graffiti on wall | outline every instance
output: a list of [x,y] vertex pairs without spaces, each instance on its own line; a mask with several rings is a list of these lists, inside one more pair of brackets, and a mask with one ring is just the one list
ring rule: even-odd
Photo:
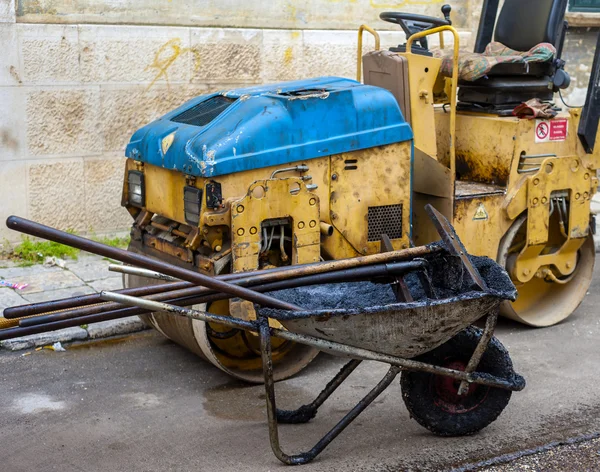
[[181,40],[180,38],[174,38],[163,44],[156,52],[152,63],[147,66],[146,70],[156,70],[156,75],[148,87],[149,90],[158,80],[163,79],[169,84],[168,70],[182,55],[189,54],[193,55],[193,63],[194,71],[198,70],[200,66],[200,53],[194,48],[182,47]]

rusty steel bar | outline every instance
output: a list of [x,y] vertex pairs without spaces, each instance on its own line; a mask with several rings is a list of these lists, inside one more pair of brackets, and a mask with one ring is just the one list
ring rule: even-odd
[[285,410],[276,408],[276,416],[277,422],[284,424],[300,424],[308,422],[316,416],[319,408],[342,384],[360,364],[362,360],[353,359],[346,363],[336,375],[329,381],[325,387],[312,402],[305,404],[294,410]]
[[114,272],[130,275],[132,275],[154,279],[173,282],[174,281],[178,281],[179,279],[151,270],[143,269],[133,266],[111,264],[107,267],[109,271]]
[[[8,319],[13,319],[45,313],[65,310],[73,308],[103,303],[104,301],[98,294],[85,295],[50,301],[12,307],[4,309],[3,316]],[[163,292],[167,290],[171,291],[194,286],[187,282],[177,282],[175,283],[169,283],[153,285],[135,288],[130,288],[114,291],[118,293],[135,296],[146,296]]]
[[[24,328],[34,326],[43,325],[49,323],[66,320],[75,319],[84,320],[87,316],[106,313],[121,309],[123,307],[118,303],[102,303],[94,305],[88,306],[36,316],[26,318],[19,320],[19,327]],[[176,298],[192,296],[196,294],[195,290],[197,287],[190,288],[148,295],[147,299],[155,301],[165,301]],[[209,291],[205,294],[213,294],[215,291]],[[83,321],[80,321],[79,324],[87,324]]]
[[288,465],[301,465],[310,462],[317,456],[386,389],[401,371],[399,367],[391,365],[385,377],[360,401],[328,432],[309,450],[301,453],[291,455],[284,452],[281,448],[278,427],[278,411],[276,406],[275,385],[274,387],[271,336],[271,331],[267,320],[263,318],[258,322],[261,344],[261,353],[264,381],[270,444],[273,452],[278,459]]
[[[47,312],[55,312],[87,306],[104,302],[97,293],[88,295],[78,296],[57,300],[5,308],[3,316],[8,319],[21,318],[39,314],[50,314]],[[159,284],[142,287],[117,290],[116,293],[121,293],[134,296],[146,296],[159,293],[190,288],[198,288],[194,283],[179,281],[181,282]],[[110,265],[109,268],[114,267],[125,268],[117,272],[127,273],[152,278],[152,274],[158,274],[159,278],[164,280],[173,279],[173,278],[157,272],[130,266],[116,266]],[[254,276],[266,275],[277,272],[283,272],[290,271],[289,267],[279,267],[262,271],[252,272]],[[233,280],[249,276],[246,274],[235,273],[237,274],[228,274],[216,277],[224,280]],[[90,312],[85,312],[81,311],[80,314],[87,314],[98,313],[98,311]],[[288,275],[285,272],[281,277]]]
[[171,227],[158,223],[155,221],[151,221],[149,225],[163,231],[174,234],[185,239],[189,236],[189,233],[186,233],[177,229],[173,227]]
[[[147,314],[150,312],[142,308],[122,308],[104,313],[95,314],[57,321],[47,323],[33,326],[11,328],[0,330],[0,341],[35,334],[73,327],[132,316]],[[184,306],[207,302],[216,301],[229,295],[223,295],[220,297],[216,294],[208,297],[186,297],[181,299],[169,300],[173,305],[180,306]],[[114,304],[118,306],[123,306],[120,304]]]
[[[66,318],[59,313],[35,318],[36,320],[44,318],[44,323],[32,323],[33,318],[21,321],[21,327],[0,330],[0,340],[11,339],[17,337],[103,321],[151,313],[141,308],[123,308],[121,303],[106,303],[105,306],[111,306],[111,310],[85,314],[74,317]],[[375,276],[392,275],[401,271],[413,270],[421,265],[423,261],[411,261],[411,262],[365,267],[360,270],[344,271],[339,271],[302,277],[291,280],[275,280],[269,283],[263,283],[254,287],[255,291],[264,292],[274,291],[294,287],[343,281],[352,281],[368,279]],[[219,300],[230,298],[228,294],[211,292],[206,289],[199,295],[187,289],[167,293],[151,295],[155,302],[157,298],[177,306],[188,306],[201,303],[208,303]],[[199,290],[198,286],[193,288]]]
[[[275,272],[258,278],[251,273],[238,273],[232,283],[247,287],[270,283],[267,289],[262,289],[257,291],[277,290],[314,284],[356,280],[362,280],[389,275],[394,275],[424,268],[427,263],[423,260],[412,261],[377,265],[294,278],[280,280],[281,274]],[[27,327],[103,313],[120,309],[121,305],[117,303],[104,303],[102,304],[22,319],[19,323],[19,327]],[[198,297],[214,295],[215,291],[201,287],[192,286],[188,288],[149,295],[147,299],[155,301],[166,301],[173,299],[187,297]],[[228,298],[223,294],[219,294],[217,300]],[[200,302],[194,300],[194,304]]]
[[205,286],[265,306],[294,311],[303,310],[299,306],[279,300],[271,296],[255,292],[251,290],[204,274],[179,267],[162,261],[154,260],[148,257],[121,249],[113,247],[53,228],[16,216],[10,216],[6,222],[8,228],[33,236],[46,239],[82,250],[117,260],[121,262],[160,272],[182,280]]
[[[264,277],[263,281],[267,281],[271,273],[279,273],[282,281],[292,275],[297,277],[353,268],[374,264],[409,260],[442,251],[443,247],[437,243],[408,249],[346,259],[320,262],[296,266],[286,266],[252,272],[257,277]],[[94,304],[102,301],[97,294],[93,294],[52,301],[6,308],[4,312],[4,317],[10,319],[20,318],[48,312],[62,310]],[[171,284],[162,284],[116,292],[137,296],[144,296],[154,293],[160,293],[165,291],[191,287],[196,285],[188,282],[175,282],[179,285],[170,288]],[[226,274],[217,276],[217,279],[230,281],[240,277],[240,274]],[[140,290],[140,292],[129,292],[129,290]]]
[[[496,327],[499,314],[499,309],[495,309],[487,316],[483,332],[474,352],[465,369],[465,372],[470,373],[475,371],[488,348]],[[462,381],[458,390],[458,395],[464,395],[468,394],[469,386],[468,382]]]
[[[512,379],[508,380],[497,377],[490,374],[469,373],[412,360],[398,357],[323,339],[275,328],[270,328],[272,336],[314,347],[322,351],[339,354],[345,357],[357,358],[385,363],[408,370],[425,372],[450,377],[454,379],[514,391],[521,391],[525,386],[525,380],[519,375],[514,373]],[[258,332],[259,328],[257,323],[195,310],[110,292],[101,292],[102,297],[107,300],[116,302],[126,305],[142,307],[150,311],[164,311],[175,315],[208,322],[220,323],[228,327]]]

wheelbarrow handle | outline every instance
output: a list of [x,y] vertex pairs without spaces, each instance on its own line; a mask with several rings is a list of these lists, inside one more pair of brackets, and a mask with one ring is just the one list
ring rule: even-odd
[[[377,361],[399,367],[406,370],[427,372],[437,375],[443,375],[462,381],[515,391],[521,391],[525,386],[524,380],[516,374],[510,379],[503,379],[488,374],[480,375],[476,372],[470,373],[437,366],[409,359],[402,358],[315,337],[270,327],[272,336],[314,347],[322,351],[339,354],[346,357]],[[259,321],[248,321],[180,307],[168,304],[120,294],[102,291],[100,296],[106,300],[120,303],[131,306],[138,306],[151,311],[162,311],[176,315],[207,322],[222,324],[226,326],[258,333],[260,329]]]

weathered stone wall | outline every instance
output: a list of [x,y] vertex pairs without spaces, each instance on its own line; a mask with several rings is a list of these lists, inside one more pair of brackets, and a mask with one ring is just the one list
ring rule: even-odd
[[[95,0],[0,0],[0,218],[2,222],[11,213],[63,228],[72,228],[82,233],[124,230],[130,225],[130,216],[119,206],[123,174],[123,149],[134,130],[196,95],[239,86],[322,75],[355,76],[356,30],[363,21],[382,30],[382,44],[387,47],[404,41],[397,27],[378,21],[379,11],[401,9],[439,16],[442,0],[289,0],[259,1],[227,0]],[[456,2],[454,17],[467,43],[472,19],[469,0]],[[18,240],[20,236],[6,229],[0,224],[0,239]],[[371,39],[366,37],[366,48],[373,47]]]
[[455,12],[454,21],[459,28],[470,28],[470,2],[462,0],[449,2],[445,0],[276,0],[263,1],[222,0],[17,0],[16,14],[19,21],[31,23],[70,23],[135,24],[259,28],[298,29],[354,29],[362,22],[367,22],[378,28],[390,27],[377,18],[380,11],[412,11],[438,17],[442,3],[451,3]]
[[[20,236],[5,229],[3,222],[8,214],[17,214],[63,228],[72,228],[82,233],[124,230],[130,225],[130,217],[120,206],[124,147],[133,131],[192,97],[217,90],[246,85],[324,75],[355,77],[356,29],[364,22],[381,30],[382,48],[403,42],[403,34],[395,26],[377,20],[381,10],[409,11],[438,16],[444,0],[273,0],[267,1],[209,0],[0,0],[0,200],[0,239],[18,240]],[[461,30],[461,45],[472,48],[472,32],[476,30],[481,0],[452,0],[454,24]],[[371,38],[366,35],[365,49],[373,46]]]

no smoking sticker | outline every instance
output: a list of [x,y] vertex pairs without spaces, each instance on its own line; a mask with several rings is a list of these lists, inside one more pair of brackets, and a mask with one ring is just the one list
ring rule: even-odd
[[565,141],[567,137],[568,124],[568,120],[564,119],[559,119],[557,120],[536,120],[535,133],[535,142],[538,143],[550,142]]

